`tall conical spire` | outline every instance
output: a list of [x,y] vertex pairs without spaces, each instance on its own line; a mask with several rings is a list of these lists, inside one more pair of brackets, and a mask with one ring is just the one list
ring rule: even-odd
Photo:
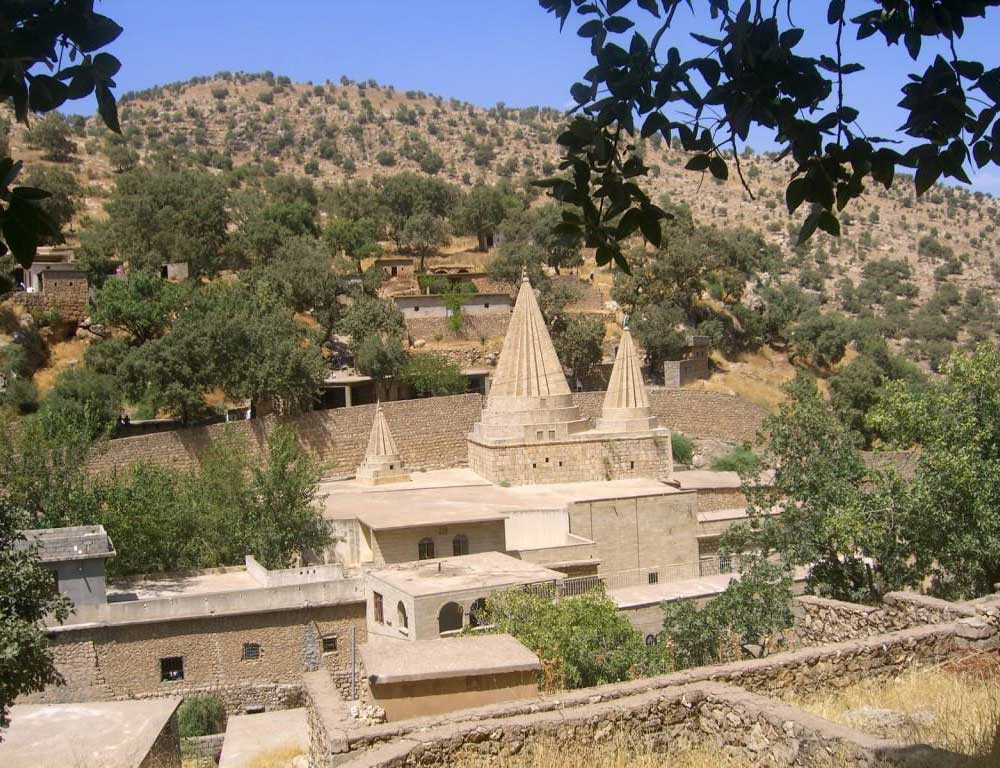
[[395,482],[409,481],[409,475],[405,470],[380,402],[378,402],[376,408],[365,457],[362,463],[357,469],[356,478],[359,482],[372,485]]
[[651,415],[648,396],[642,377],[640,362],[630,332],[626,323],[618,348],[601,414],[596,423],[597,430],[609,432],[627,432],[646,431],[657,427],[657,419]]
[[571,394],[525,269],[523,270],[521,283],[496,370],[492,378],[490,396],[491,401],[497,397],[544,397],[556,395]]

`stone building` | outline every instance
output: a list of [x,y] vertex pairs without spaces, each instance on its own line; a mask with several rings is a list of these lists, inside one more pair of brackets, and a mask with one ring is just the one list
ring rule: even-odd
[[23,289],[14,293],[13,300],[29,310],[46,311],[57,311],[64,322],[77,323],[86,317],[89,298],[89,284],[86,274],[74,260],[73,251],[63,248],[39,248],[36,258],[29,268],[15,268],[15,283]]
[[690,382],[709,378],[709,363],[710,341],[708,336],[690,336],[678,360],[669,360],[664,362],[664,386],[668,388],[681,388]]
[[669,430],[660,427],[651,415],[635,349],[627,329],[617,354],[601,417],[593,427],[581,414],[568,385],[532,289],[524,275],[487,400],[480,419],[469,434],[469,468],[493,482],[516,485],[591,480],[597,478],[611,480],[635,477],[668,478],[673,470]]

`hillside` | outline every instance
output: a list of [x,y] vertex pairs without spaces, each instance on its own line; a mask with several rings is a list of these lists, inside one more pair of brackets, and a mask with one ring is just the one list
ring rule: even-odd
[[[407,170],[431,173],[462,188],[507,179],[519,186],[555,171],[561,153],[555,142],[563,116],[551,108],[480,107],[420,92],[403,92],[375,83],[296,84],[268,73],[256,75],[223,73],[122,96],[120,107],[127,149],[111,141],[111,136],[94,118],[77,127],[75,158],[60,166],[74,170],[87,198],[77,219],[104,216],[103,205],[121,168],[180,152],[206,167],[229,170],[247,164],[264,165],[266,172],[310,176],[318,186]],[[1000,278],[1000,266],[995,257],[1000,206],[991,196],[939,186],[917,201],[910,179],[901,179],[890,191],[874,187],[843,216],[844,234],[839,241],[818,233],[805,249],[794,249],[795,224],[784,209],[784,189],[791,166],[766,155],[745,154],[741,160],[754,200],[734,177],[723,183],[684,170],[685,154],[650,140],[642,148],[652,173],[645,183],[653,197],[689,206],[698,225],[752,228],[782,250],[787,277],[830,308],[853,314],[866,309],[882,315],[912,309],[913,322],[906,321],[893,347],[932,367],[939,363],[946,345],[996,336],[996,309],[993,301]],[[729,370],[734,381],[719,386],[740,390],[740,372],[766,389],[791,374],[782,354],[748,356]],[[25,127],[16,125],[11,138],[14,155],[36,164],[40,153],[25,145]],[[590,276],[605,300],[610,297],[611,275],[586,261],[579,273]],[[466,242],[458,239],[442,258],[483,264],[483,254],[463,253]],[[772,403],[775,392],[765,391],[756,399]]]

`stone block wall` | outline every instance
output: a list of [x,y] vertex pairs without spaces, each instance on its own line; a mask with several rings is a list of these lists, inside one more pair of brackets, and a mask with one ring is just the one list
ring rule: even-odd
[[893,592],[885,595],[881,606],[863,605],[813,596],[796,597],[794,608],[796,637],[801,645],[817,645],[856,639],[919,626],[945,623],[976,616],[978,611],[972,607],[910,592]]
[[[148,461],[179,470],[189,470],[197,466],[207,448],[228,431],[243,438],[251,451],[262,458],[266,456],[267,437],[277,424],[284,423],[295,429],[304,448],[315,457],[328,477],[351,477],[363,458],[375,411],[374,404],[305,413],[298,417],[282,420],[270,416],[255,420],[207,426],[112,440],[90,459],[89,468],[96,473],[119,470],[139,461]],[[383,409],[403,460],[411,468],[433,469],[465,464],[466,459],[466,436],[479,416],[483,399],[478,393],[445,397],[386,402]]]
[[474,472],[496,483],[508,483],[513,485],[589,481],[597,479],[656,478],[669,476],[672,469],[670,438],[665,432],[662,437],[634,437],[618,439],[575,439],[534,444],[506,446],[492,446],[470,442],[468,446],[468,464]]
[[[351,477],[364,455],[374,413],[373,405],[310,412],[284,421],[272,416],[254,420],[192,428],[111,440],[90,459],[89,468],[96,473],[114,471],[139,461],[148,461],[180,470],[195,468],[205,450],[228,430],[244,437],[251,451],[265,457],[267,436],[277,423],[289,424],[298,434],[304,447],[320,462],[327,477]],[[480,416],[484,400],[478,393],[452,396],[387,402],[382,405],[404,462],[412,469],[433,469],[465,465],[468,460],[467,436]],[[701,390],[670,390],[650,386],[649,393],[652,410],[666,428],[697,437],[710,437],[735,442],[752,442],[767,413],[765,409],[736,396]],[[600,414],[605,392],[576,393],[574,400],[584,417],[593,418]]]
[[879,739],[824,720],[766,696],[790,692],[805,693],[826,687],[842,687],[875,677],[891,677],[919,665],[937,663],[957,653],[995,645],[998,630],[996,607],[975,617],[944,624],[919,627],[874,637],[778,654],[768,658],[693,669],[669,675],[587,689],[467,711],[436,718],[423,718],[365,727],[345,717],[328,681],[308,675],[305,682],[311,741],[311,766],[365,768],[417,765],[448,765],[465,753],[497,755],[517,754],[529,742],[540,740],[602,742],[623,731],[656,749],[679,749],[706,742],[764,764],[808,766],[817,754],[837,755],[843,765],[876,765],[883,761],[899,765],[948,765],[950,754]]
[[405,323],[408,335],[415,341],[421,339],[428,341],[440,339],[447,340],[478,341],[482,339],[504,338],[510,319],[510,312],[494,314],[472,314],[464,311],[462,327],[456,331],[452,329],[446,317],[406,318]]
[[706,379],[709,375],[707,358],[696,358],[673,361],[665,361],[663,365],[664,371],[664,386],[668,388],[679,388],[697,380]]
[[[241,713],[249,707],[280,709],[301,705],[301,674],[324,666],[348,697],[350,693],[352,635],[360,646],[367,640],[364,601],[339,605],[228,616],[212,616],[190,619],[59,630],[49,635],[58,668],[66,681],[17,700],[22,703],[71,702],[211,694],[220,699],[230,713]],[[184,659],[184,680],[163,682],[160,678],[160,659],[177,656]],[[258,643],[261,655],[255,660],[243,659],[243,643]],[[321,638],[333,635],[338,638],[337,651],[322,653]]]

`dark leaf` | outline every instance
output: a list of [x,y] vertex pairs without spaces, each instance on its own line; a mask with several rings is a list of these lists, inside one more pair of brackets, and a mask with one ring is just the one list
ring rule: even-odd
[[75,42],[82,52],[88,53],[104,47],[116,39],[123,32],[122,27],[109,18],[98,13],[87,13],[84,17],[84,21],[78,28],[68,32],[68,37]]
[[796,178],[790,182],[786,190],[786,203],[789,213],[794,213],[804,200],[808,191],[808,182],[803,178]]
[[571,95],[577,104],[583,104],[590,100],[592,91],[591,86],[578,82],[571,87]]
[[51,197],[51,193],[45,190],[33,187],[19,186],[12,189],[12,196],[27,200],[39,200]]
[[986,140],[979,140],[973,147],[973,156],[978,167],[982,168],[990,162],[991,154],[991,148],[989,142]]
[[29,88],[29,105],[32,110],[38,112],[46,112],[56,109],[65,102],[68,94],[68,86],[56,78],[45,75],[37,75],[32,78]]
[[634,22],[627,18],[619,16],[610,16],[604,22],[604,26],[609,32],[616,33],[622,33],[634,26]]
[[622,216],[618,223],[616,235],[621,240],[626,238],[632,234],[641,225],[641,212],[639,208],[629,208]]
[[608,14],[616,14],[623,8],[629,4],[630,0],[608,0],[607,5]]
[[833,213],[825,209],[821,209],[817,218],[817,226],[822,230],[835,237],[839,237],[840,233],[840,225],[839,221]]
[[102,79],[108,79],[114,77],[121,68],[121,63],[117,58],[110,54],[101,52],[94,57],[93,64],[94,69]]
[[799,28],[793,28],[788,30],[787,30],[780,35],[779,41],[783,48],[791,49],[795,47],[802,38],[804,34],[804,30]]
[[921,195],[931,187],[933,186],[940,176],[942,171],[941,164],[937,155],[924,157],[919,162],[915,176],[915,184],[917,196]]
[[728,168],[726,163],[721,156],[713,156],[709,162],[709,169],[714,178],[721,180],[726,180],[728,177]]
[[659,18],[660,14],[659,8],[656,0],[638,0],[638,6],[658,18]]
[[906,32],[904,36],[904,44],[912,60],[916,60],[918,58],[921,47],[921,36],[919,31],[913,29]]
[[797,245],[802,245],[810,238],[817,228],[819,216],[822,209],[817,207],[809,213],[800,229],[797,241]]
[[702,153],[694,155],[690,158],[685,167],[687,170],[698,171],[705,171],[709,166],[709,155]]
[[657,210],[651,207],[642,210],[640,221],[640,227],[644,236],[650,243],[656,247],[660,247],[662,238],[662,230],[660,224],[660,217]]
[[578,30],[577,34],[582,37],[593,37],[603,30],[603,26],[600,20],[596,19],[592,19],[584,23]]
[[668,119],[662,114],[658,112],[653,112],[645,120],[641,130],[641,137],[646,139],[669,125]]
[[121,133],[116,103],[114,97],[106,83],[101,82],[96,85],[96,93],[98,104],[98,111],[103,121],[108,128],[117,133]]
[[831,0],[828,6],[827,13],[827,20],[829,24],[834,24],[839,22],[843,16],[845,7],[845,0]]

